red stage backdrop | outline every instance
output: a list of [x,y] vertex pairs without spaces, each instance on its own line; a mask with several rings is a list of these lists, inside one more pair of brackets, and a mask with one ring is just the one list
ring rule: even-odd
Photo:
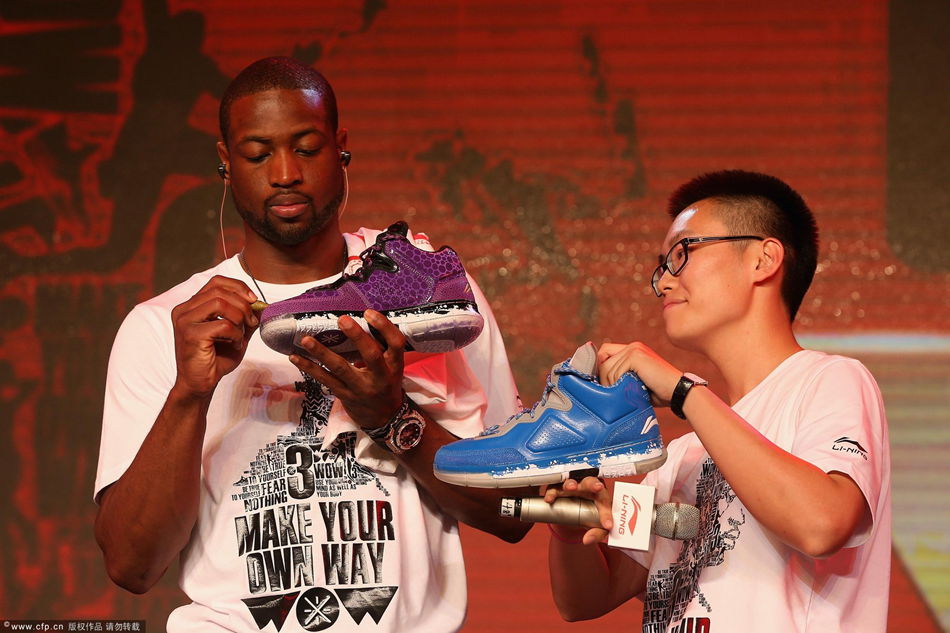
[[[824,233],[818,273],[797,325],[806,342],[861,357],[878,375],[890,410],[895,456],[895,563],[890,630],[936,631],[950,622],[950,541],[944,536],[950,498],[933,484],[948,470],[947,385],[950,290],[948,135],[950,47],[939,34],[950,29],[950,4],[845,0],[675,2],[666,0],[429,2],[255,0],[4,0],[0,7],[0,432],[0,618],[146,618],[150,631],[162,631],[167,613],[184,598],[175,588],[174,570],[145,598],[112,587],[92,536],[92,493],[106,363],[113,335],[129,308],[221,258],[217,215],[222,186],[216,175],[217,99],[231,76],[257,57],[289,54],[319,69],[334,83],[353,155],[345,228],[382,227],[399,218],[458,250],[494,305],[525,402],[538,397],[546,370],[586,340],[643,340],[701,373],[709,368],[669,347],[648,282],[667,223],[663,200],[674,186],[702,171],[739,167],[773,173],[800,189],[815,210]],[[581,631],[639,627],[639,608],[631,604],[597,623],[567,625],[556,616],[547,585],[544,529],[513,546],[464,530],[471,594],[468,631]],[[224,217],[230,253],[240,246],[238,219],[229,206]],[[667,440],[685,431],[664,415]]]

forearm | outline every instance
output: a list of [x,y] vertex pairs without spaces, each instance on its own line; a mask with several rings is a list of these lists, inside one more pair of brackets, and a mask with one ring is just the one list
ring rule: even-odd
[[586,620],[602,616],[641,592],[645,586],[647,573],[644,568],[625,555],[600,544],[585,545],[572,542],[581,538],[583,530],[568,530],[564,528],[553,528],[559,531],[549,539],[548,559],[553,598],[561,616],[568,621]]
[[423,439],[419,446],[400,456],[401,462],[407,467],[414,478],[438,504],[442,510],[457,520],[477,529],[487,532],[509,542],[518,542],[533,525],[516,519],[499,517],[500,500],[505,497],[535,496],[539,494],[537,488],[497,489],[487,489],[457,486],[445,483],[435,477],[433,473],[434,455],[441,446],[458,439],[434,421],[428,420]]
[[96,538],[103,552],[108,572],[113,581],[132,592],[141,593],[151,588],[187,543],[197,517],[200,483],[201,454],[208,400],[183,397],[174,388],[132,463],[122,477],[103,492],[95,525]]
[[758,432],[708,389],[702,388],[691,391],[684,405],[684,412],[701,442],[725,478],[744,505],[762,524],[788,545],[811,556],[826,556],[840,549],[852,534],[866,510],[866,504],[856,484],[844,475],[830,474],[780,448]]

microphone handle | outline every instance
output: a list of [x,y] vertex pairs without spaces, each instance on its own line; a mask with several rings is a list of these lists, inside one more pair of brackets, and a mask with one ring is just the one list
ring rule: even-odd
[[599,514],[593,501],[587,499],[563,497],[556,499],[551,505],[544,501],[543,497],[529,497],[527,498],[507,498],[502,500],[500,511],[501,516],[514,517],[526,522],[541,522],[573,526],[596,527],[601,527]]
[[[553,504],[547,504],[542,497],[502,499],[499,511],[500,516],[517,518],[526,522],[538,522],[587,527],[601,527],[599,514],[593,501],[584,498],[562,497],[555,500]],[[701,513],[697,507],[686,503],[672,502],[652,507],[651,532],[660,537],[676,540],[686,540],[696,537],[700,528]]]

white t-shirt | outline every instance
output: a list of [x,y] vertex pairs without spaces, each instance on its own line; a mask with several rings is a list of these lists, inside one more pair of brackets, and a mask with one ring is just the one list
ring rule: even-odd
[[[457,523],[443,512],[397,461],[360,431],[337,402],[299,372],[286,357],[270,349],[255,334],[240,365],[220,381],[209,408],[203,448],[198,520],[181,558],[180,586],[193,602],[174,611],[168,619],[168,632],[256,631],[455,631],[463,624],[466,607],[466,581]],[[119,329],[110,358],[95,495],[120,478],[132,462],[177,377],[170,310],[195,294],[214,274],[235,278],[256,287],[234,257],[133,308]],[[502,422],[518,408],[517,395],[500,334],[486,299],[471,281],[485,325],[479,338],[463,350],[444,354],[407,353],[404,386],[412,399],[451,433],[464,437],[479,433],[486,424]],[[260,284],[267,301],[288,299],[335,277],[296,285]],[[351,262],[380,232],[363,229],[345,236]]]
[[650,571],[644,601],[643,633],[676,632],[730,633],[744,631],[794,632],[799,633],[882,632],[886,631],[891,552],[890,463],[887,427],[882,399],[874,379],[860,362],[848,358],[806,350],[791,355],[734,406],[734,410],[777,446],[827,472],[836,471],[850,476],[861,490],[871,511],[872,525],[860,526],[846,546],[831,557],[816,560],[786,545],[762,526],[738,499],[693,432],[669,443],[667,463],[645,477],[644,484],[657,486],[656,503],[679,501],[697,505],[701,512],[699,535],[685,542],[652,537],[650,551],[629,554]]

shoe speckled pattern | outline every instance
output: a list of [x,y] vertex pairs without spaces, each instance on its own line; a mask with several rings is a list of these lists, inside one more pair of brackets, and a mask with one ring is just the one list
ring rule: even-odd
[[366,309],[377,310],[389,318],[406,337],[406,350],[430,353],[446,352],[461,348],[475,340],[483,328],[483,318],[478,312],[474,295],[458,256],[454,250],[445,246],[434,252],[419,249],[407,240],[408,226],[400,220],[379,235],[375,243],[362,252],[360,269],[330,284],[310,289],[298,296],[269,305],[261,315],[260,336],[269,347],[284,354],[306,354],[299,344],[303,337],[311,336],[333,351],[352,360],[360,358],[354,346],[338,327],[338,317],[349,315],[366,331],[381,339],[362,317]]
[[667,458],[649,392],[636,375],[627,372],[615,385],[602,386],[595,377],[597,370],[596,348],[588,342],[577,350],[571,359],[555,366],[551,371],[544,394],[535,406],[511,417],[503,424],[488,428],[479,436],[450,443],[438,449],[434,462],[434,475],[446,483],[472,487],[502,488],[559,483],[570,477],[577,478],[589,475],[604,477],[621,477],[648,472],[662,465]]

